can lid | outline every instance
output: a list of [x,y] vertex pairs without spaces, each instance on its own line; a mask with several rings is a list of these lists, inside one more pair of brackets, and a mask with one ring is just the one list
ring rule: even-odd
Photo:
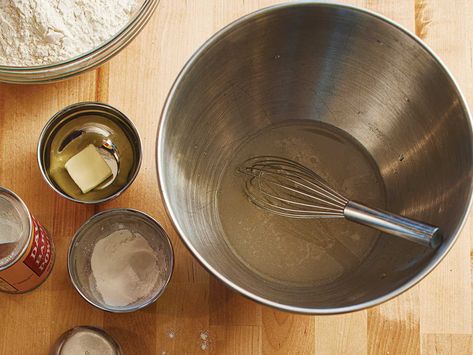
[[99,355],[122,355],[121,349],[118,343],[107,333],[103,330],[98,328],[86,326],[80,326],[71,329],[62,335],[56,344],[51,354],[56,355],[74,355],[78,354]]

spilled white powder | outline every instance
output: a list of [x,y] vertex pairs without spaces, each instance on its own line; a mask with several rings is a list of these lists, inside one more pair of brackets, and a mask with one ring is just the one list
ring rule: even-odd
[[28,66],[50,64],[71,58],[86,52],[98,46],[110,38],[126,25],[136,11],[141,0],[0,0],[0,65],[17,66]]
[[163,270],[160,269],[159,257],[143,236],[137,233],[133,233],[129,230],[123,229],[112,233],[96,243],[92,252],[91,263],[92,275],[95,282],[96,289],[101,296],[105,304],[115,307],[126,306],[137,301],[142,298],[148,296],[157,287],[161,287],[164,281],[161,275]]
[[201,343],[200,347],[202,351],[204,351],[208,350],[209,346],[209,334],[207,330],[200,332],[200,337]]

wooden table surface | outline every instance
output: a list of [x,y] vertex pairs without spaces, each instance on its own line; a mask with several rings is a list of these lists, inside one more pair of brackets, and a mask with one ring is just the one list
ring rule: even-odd
[[[56,263],[48,280],[39,289],[24,295],[0,295],[0,349],[2,354],[46,354],[51,344],[66,330],[76,325],[93,325],[105,328],[120,342],[127,354],[320,354],[472,354],[472,332],[471,221],[467,224],[453,249],[437,269],[417,286],[396,299],[371,309],[346,315],[317,317],[292,315],[261,306],[230,291],[203,270],[180,241],[164,211],[158,190],[155,163],[155,139],[161,109],[169,89],[179,70],[195,49],[216,31],[236,18],[277,1],[262,0],[162,0],[157,11],[145,29],[131,45],[101,68],[64,82],[40,86],[0,85],[0,184],[17,192],[25,201],[34,215],[50,230],[57,250]],[[176,266],[172,282],[162,298],[149,308],[132,314],[119,315],[104,313],[85,302],[72,287],[66,270],[66,253],[71,237],[79,226],[94,213],[114,207],[131,207],[147,212],[159,220],[171,236],[175,248]],[[96,206],[84,206],[67,201],[53,192],[43,180],[36,162],[36,144],[41,128],[51,116],[66,105],[84,100],[96,100],[109,103],[123,111],[133,119],[143,139],[144,159],[138,178],[127,192],[112,202]],[[471,106],[473,102],[473,0],[353,0],[348,2],[378,12],[395,20],[421,37],[446,63],[458,80]],[[201,332],[208,334],[208,343],[201,339]]]

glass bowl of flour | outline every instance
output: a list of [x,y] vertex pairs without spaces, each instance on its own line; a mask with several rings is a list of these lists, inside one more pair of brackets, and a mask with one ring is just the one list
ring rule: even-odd
[[145,307],[157,300],[164,291],[171,278],[174,261],[172,245],[167,235],[161,226],[151,217],[141,212],[130,209],[112,209],[97,214],[92,217],[81,226],[73,238],[68,252],[68,269],[71,280],[75,288],[85,300],[100,309],[116,313],[131,312]]
[[40,0],[5,0],[0,3],[0,72],[0,81],[4,82],[25,84],[32,83],[44,83],[65,79],[101,65],[115,55],[129,44],[147,23],[159,3],[159,0],[55,0],[48,1]]

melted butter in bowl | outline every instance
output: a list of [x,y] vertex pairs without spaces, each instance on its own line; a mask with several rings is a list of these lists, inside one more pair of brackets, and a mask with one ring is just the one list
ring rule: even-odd
[[[78,199],[91,201],[105,198],[117,192],[127,183],[129,174],[133,164],[133,149],[123,129],[109,119],[95,115],[86,115],[70,121],[59,130],[51,143],[49,175],[66,194]],[[94,145],[98,150],[100,154],[112,171],[112,176],[99,185],[91,191],[84,194],[66,170],[65,165],[72,157],[86,148],[90,144]]]
[[[58,113],[48,122],[41,135],[38,150],[38,156],[40,167],[44,177],[53,189],[65,197],[77,202],[90,203],[98,203],[116,197],[130,185],[136,176],[141,162],[141,142],[137,131],[132,122],[119,111],[107,105],[96,103],[80,103],[66,108]],[[92,146],[96,148],[96,159],[102,160],[102,165],[107,166],[110,170],[105,179],[99,179],[91,190],[85,190],[79,186],[70,169],[66,169],[67,163],[72,160]],[[96,168],[92,161],[85,159],[79,166],[79,171],[89,169],[92,176]]]

